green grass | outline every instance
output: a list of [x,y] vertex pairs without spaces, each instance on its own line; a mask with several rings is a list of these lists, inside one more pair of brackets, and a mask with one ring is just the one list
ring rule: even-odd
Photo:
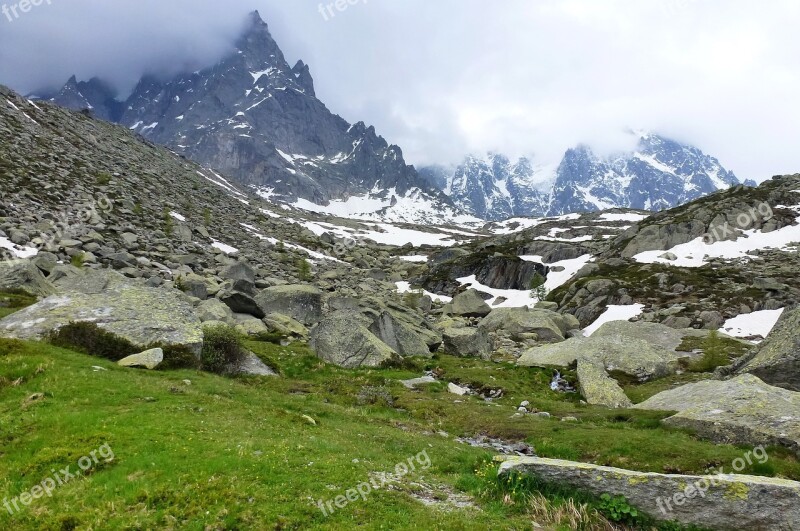
[[7,291],[0,291],[0,319],[35,303],[36,302],[36,298],[21,292]]
[[[303,343],[287,346],[251,341],[245,345],[281,372],[281,377],[229,379],[195,370],[143,371],[120,368],[110,361],[39,343],[0,340],[0,498],[14,498],[64,467],[106,443],[113,449],[115,460],[63,486],[12,517],[0,507],[0,529],[444,529],[530,529],[534,516],[542,524],[540,514],[487,487],[479,472],[489,456],[485,451],[456,443],[453,436],[482,434],[531,442],[542,456],[576,459],[646,471],[701,472],[708,466],[729,463],[744,450],[697,440],[689,433],[661,428],[662,413],[611,411],[581,405],[578,397],[549,391],[550,371],[443,356],[430,360],[414,360],[404,369],[346,371],[320,362]],[[391,489],[378,490],[326,518],[313,502],[331,499],[377,474],[426,450],[432,467],[411,474]],[[419,376],[424,368],[435,369],[444,381],[504,390],[504,397],[490,404],[476,397],[455,397],[440,383],[412,392],[398,383],[397,379]],[[413,496],[442,500],[451,492],[470,495],[479,509],[446,510],[418,502]],[[800,479],[800,466],[789,452],[770,450],[771,474]],[[361,389],[385,386],[393,400],[358,405]],[[551,420],[535,417],[512,418],[516,407],[523,399],[554,416]],[[577,416],[579,422],[560,422],[564,416]]]

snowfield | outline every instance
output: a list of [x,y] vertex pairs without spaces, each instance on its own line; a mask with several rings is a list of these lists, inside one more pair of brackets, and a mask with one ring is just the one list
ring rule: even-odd
[[719,332],[738,338],[746,338],[757,337],[766,338],[772,330],[783,313],[784,309],[777,310],[767,310],[754,312],[750,314],[744,314],[728,320],[719,330]]
[[589,337],[603,325],[609,322],[618,321],[628,321],[633,318],[637,317],[642,314],[645,307],[643,304],[633,304],[635,305],[620,306],[614,305],[608,306],[606,311],[592,324],[583,330],[584,336]]

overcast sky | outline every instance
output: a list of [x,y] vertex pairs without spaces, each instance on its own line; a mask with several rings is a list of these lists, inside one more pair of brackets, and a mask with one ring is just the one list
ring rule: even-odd
[[[604,152],[629,147],[628,128],[653,130],[692,143],[718,158],[741,177],[762,180],[776,174],[800,172],[800,3],[794,0],[601,0],[350,0],[345,10],[321,13],[319,0],[43,0],[43,4],[16,18],[0,14],[0,82],[23,92],[62,83],[74,72],[82,79],[100,74],[127,92],[145,70],[193,70],[214,62],[227,53],[246,13],[258,8],[291,63],[301,58],[310,65],[320,99],[350,122],[361,120],[374,125],[386,139],[401,146],[410,164],[453,162],[468,152],[500,151],[510,155],[533,154],[543,162],[557,161],[566,148],[583,141]],[[0,0],[10,7],[16,0]]]

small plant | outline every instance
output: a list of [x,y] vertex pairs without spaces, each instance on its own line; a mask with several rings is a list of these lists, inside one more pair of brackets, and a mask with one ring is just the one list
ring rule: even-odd
[[85,260],[85,255],[84,253],[80,253],[71,257],[70,262],[72,266],[79,268],[83,267]]
[[225,373],[231,366],[236,365],[244,358],[245,352],[241,337],[235,329],[226,325],[204,327],[204,342],[201,357],[201,365],[204,370],[220,374]]
[[531,281],[530,286],[531,291],[530,296],[538,300],[538,301],[542,301],[546,299],[549,293],[545,285],[547,279],[543,276],[537,272]]
[[163,214],[163,229],[164,233],[168,236],[172,236],[174,229],[174,220],[168,207],[164,207]]
[[205,208],[203,212],[203,216],[204,224],[207,227],[211,225],[212,221],[212,216],[211,211],[209,208]]
[[391,408],[394,407],[394,399],[389,389],[384,386],[363,386],[360,390],[356,398],[357,404],[361,406],[370,405],[377,405]]
[[277,252],[283,253],[284,251],[285,253],[285,245],[283,241],[278,241],[275,247],[276,247]]
[[725,346],[717,331],[713,330],[709,334],[703,344],[703,357],[699,360],[690,364],[689,370],[693,372],[710,372],[718,367],[728,365],[730,362]]
[[638,511],[628,503],[628,500],[623,496],[613,496],[606,493],[600,496],[600,501],[597,506],[598,511],[612,521],[620,523],[632,523],[636,522],[639,516]]
[[138,202],[134,205],[133,209],[133,213],[139,217],[143,216],[144,212],[143,205],[139,202]]
[[313,278],[312,276],[310,263],[305,259],[300,259],[297,264],[298,274],[298,278],[302,281],[306,282],[311,280]]
[[101,172],[103,173],[99,173],[96,177],[96,184],[99,186],[105,186],[109,185],[112,179],[112,177],[109,173]]
[[423,290],[413,290],[405,293],[403,297],[404,304],[408,307],[412,309],[416,309],[419,307],[423,294]]

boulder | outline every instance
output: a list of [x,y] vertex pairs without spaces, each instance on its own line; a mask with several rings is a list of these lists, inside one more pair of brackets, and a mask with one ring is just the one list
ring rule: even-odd
[[754,375],[746,374],[727,381],[706,381],[685,385],[678,388],[660,393],[637,405],[635,409],[679,412],[663,421],[666,425],[692,429],[701,436],[719,443],[747,445],[781,445],[800,453],[800,393],[795,392],[768,385]]
[[261,320],[249,315],[244,315],[240,317],[235,315],[236,319],[235,329],[241,334],[248,336],[257,336],[261,334],[268,333],[269,329],[265,323]]
[[160,348],[154,348],[141,353],[130,356],[118,361],[118,365],[131,368],[144,368],[152,370],[158,367],[163,362],[164,356],[164,351]]
[[230,308],[232,312],[248,314],[257,318],[262,319],[266,314],[261,308],[256,299],[256,290],[254,285],[244,280],[227,280],[222,285],[217,295],[218,299]]
[[699,476],[636,472],[622,469],[575,462],[534,457],[509,457],[500,465],[499,474],[502,479],[513,473],[529,476],[547,485],[585,492],[599,498],[604,494],[625,497],[631,506],[657,520],[679,522],[684,525],[723,531],[754,530],[795,530],[800,519],[800,483],[790,480],[730,474]]
[[226,267],[220,272],[219,277],[225,280],[239,280],[254,284],[256,278],[256,274],[253,268],[245,262],[240,261]]
[[613,409],[631,407],[633,404],[616,381],[609,377],[603,365],[594,360],[580,359],[577,363],[577,375],[579,382],[579,390],[584,399],[588,404],[601,406]]
[[569,367],[579,359],[587,359],[596,361],[602,364],[609,373],[618,372],[641,381],[645,381],[665,377],[675,373],[678,368],[678,361],[685,356],[644,340],[619,336],[597,337],[593,336],[589,338],[575,337],[560,343],[535,347],[524,352],[516,364],[522,366],[557,367]]
[[449,328],[444,331],[443,336],[445,353],[461,357],[471,357],[485,359],[489,359],[493,350],[493,343],[485,330],[475,327],[467,327],[463,328]]
[[524,334],[536,334],[541,342],[559,342],[564,341],[564,334],[570,329],[576,329],[580,326],[574,318],[570,319],[560,314],[548,310],[538,309],[532,310],[524,306],[523,308],[495,308],[478,326],[488,332],[496,332],[501,331],[514,338],[518,338]]
[[663,324],[646,322],[612,321],[604,324],[592,334],[592,338],[609,337],[615,337],[626,339],[644,341],[668,350],[676,351],[686,337],[698,337],[703,338],[708,337],[709,331],[690,329],[676,329]]
[[372,333],[396,352],[403,357],[410,356],[421,356],[428,357],[432,356],[430,348],[421,335],[409,324],[398,318],[392,312],[384,311],[375,318],[369,327],[370,332]]
[[370,319],[358,314],[338,310],[323,319],[311,332],[310,346],[322,360],[346,368],[371,367],[381,367],[392,361],[400,359],[398,354],[367,329],[373,323]]
[[319,322],[322,317],[322,292],[313,286],[305,285],[286,285],[270,287],[262,291],[256,296],[255,300],[262,314],[260,318],[272,313],[280,313],[288,316],[307,326],[311,326]]
[[800,391],[800,308],[790,311],[784,311],[776,325],[766,339],[738,370],[739,374],[749,373],[755,375],[765,382],[775,386],[795,391]]
[[285,336],[292,336],[305,339],[308,338],[309,332],[307,328],[301,323],[290,317],[277,313],[271,313],[264,318],[263,321],[270,330]]
[[450,313],[453,315],[468,317],[484,317],[490,314],[492,310],[490,306],[483,300],[476,290],[470,289],[457,295],[450,304]]
[[8,261],[0,261],[0,290],[19,290],[33,296],[44,297],[55,293],[55,289],[51,283],[46,279],[38,267],[31,260],[12,260]]
[[196,312],[201,322],[214,321],[219,321],[227,323],[233,323],[233,313],[229,306],[217,299],[210,299],[202,302],[196,307]]
[[110,270],[91,271],[87,270],[74,279],[70,289],[63,287],[60,294],[51,296],[0,321],[0,336],[4,337],[31,340],[41,339],[49,333],[73,322],[88,321],[137,345],[145,346],[157,342],[186,346],[199,355],[202,348],[203,335],[199,320],[186,296],[177,290],[147,287],[140,281],[128,279]]
[[225,374],[257,376],[278,376],[275,372],[261,360],[258,356],[251,352],[247,351],[240,361],[236,365],[230,366],[226,369]]

